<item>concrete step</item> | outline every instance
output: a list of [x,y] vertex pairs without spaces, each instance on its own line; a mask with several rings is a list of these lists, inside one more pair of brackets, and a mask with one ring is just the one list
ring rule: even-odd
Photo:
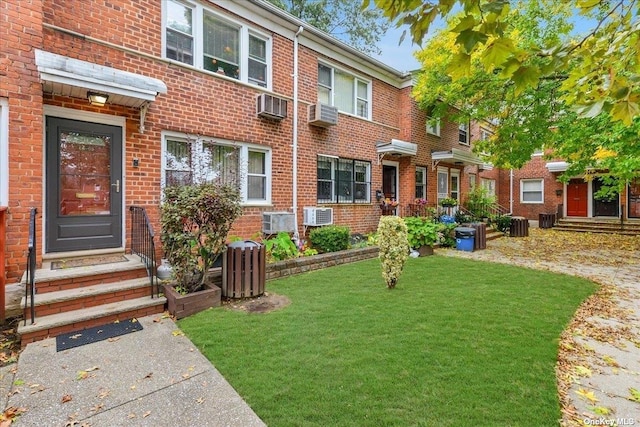
[[[138,256],[132,255],[123,255],[128,261],[98,265],[56,269],[46,268],[49,263],[43,268],[36,270],[35,275],[35,288],[37,293],[41,294],[79,288],[96,285],[124,281],[139,278],[147,277],[146,269]],[[22,279],[22,284],[26,283],[26,272]]]
[[636,229],[629,229],[625,228],[621,229],[619,227],[615,228],[608,227],[602,228],[603,227],[584,226],[571,224],[571,225],[564,224],[553,227],[554,230],[559,231],[575,232],[590,233],[604,233],[609,234],[632,235],[640,235],[640,230]]
[[[148,278],[144,277],[119,282],[93,285],[77,288],[36,294],[34,299],[35,319],[44,316],[121,301],[149,296],[152,294],[151,286]],[[28,323],[31,319],[30,297],[23,297],[21,301],[21,306]]]
[[23,348],[29,343],[75,331],[80,331],[87,328],[104,325],[117,321],[157,314],[164,311],[166,300],[165,296],[153,298],[148,296],[139,298],[117,302],[39,317],[34,324],[21,322],[17,331],[21,338],[21,344]]

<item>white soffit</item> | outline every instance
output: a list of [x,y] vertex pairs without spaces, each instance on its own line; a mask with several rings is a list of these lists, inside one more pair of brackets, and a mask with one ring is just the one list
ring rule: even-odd
[[384,142],[378,142],[376,145],[378,155],[379,154],[389,154],[399,156],[415,156],[417,153],[417,144],[396,139],[392,139],[390,143]]
[[36,49],[35,54],[36,63],[40,76],[44,92],[53,94],[78,98],[87,98],[87,92],[97,92],[110,95],[107,103],[121,105],[128,107],[140,108],[146,103],[154,101],[157,95],[167,93],[167,86],[161,80],[129,72]]
[[486,163],[484,161],[473,154],[473,153],[453,148],[452,150],[446,151],[438,151],[432,152],[431,156],[433,162],[438,162],[442,161],[446,163],[460,164],[467,165],[483,165]]

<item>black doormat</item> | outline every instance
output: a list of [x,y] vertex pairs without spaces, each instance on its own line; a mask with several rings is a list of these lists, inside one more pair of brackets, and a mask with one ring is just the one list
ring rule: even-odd
[[51,262],[51,269],[54,270],[78,267],[101,265],[105,264],[125,262],[130,261],[123,255],[117,254],[115,255],[94,256],[90,257],[73,259],[67,260],[55,261]]
[[56,344],[57,352],[104,340],[115,337],[138,331],[143,329],[142,325],[135,319],[130,319],[77,331],[60,335],[56,337]]

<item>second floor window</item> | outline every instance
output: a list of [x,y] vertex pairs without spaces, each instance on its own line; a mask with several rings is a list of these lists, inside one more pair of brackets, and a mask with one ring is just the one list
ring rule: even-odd
[[337,158],[325,156],[318,156],[317,165],[317,199],[318,203],[370,203],[370,187],[371,163],[366,161]]
[[269,78],[270,56],[270,38],[242,24],[235,22],[206,9],[199,5],[193,6],[174,0],[167,0],[165,14],[165,57],[174,60],[262,87],[270,86]]
[[426,130],[428,134],[431,134],[436,136],[440,136],[440,119],[435,120],[430,117],[427,117],[426,126]]
[[370,117],[370,83],[342,70],[337,69],[323,64],[318,64],[318,101],[336,107],[342,112],[369,119]]
[[467,123],[463,123],[459,124],[459,142],[462,144],[468,145],[469,143],[469,124]]

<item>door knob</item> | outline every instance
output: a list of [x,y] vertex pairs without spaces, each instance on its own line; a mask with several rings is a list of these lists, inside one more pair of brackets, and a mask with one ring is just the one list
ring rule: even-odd
[[120,184],[119,179],[117,179],[115,184],[111,184],[112,187],[116,186],[116,193],[119,193],[120,189]]

